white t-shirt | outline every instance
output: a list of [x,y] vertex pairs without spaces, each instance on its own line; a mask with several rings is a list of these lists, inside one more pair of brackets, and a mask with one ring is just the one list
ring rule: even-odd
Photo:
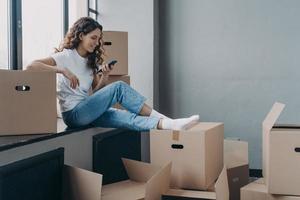
[[93,70],[87,67],[87,58],[84,58],[79,55],[76,49],[65,49],[61,52],[56,53],[50,56],[55,60],[57,67],[64,67],[69,69],[72,73],[76,75],[79,80],[79,87],[77,86],[75,90],[70,87],[70,80],[65,77],[61,74],[57,74],[57,98],[58,96],[61,112],[65,112],[71,110],[79,103],[89,96],[89,89],[91,88],[93,80]]

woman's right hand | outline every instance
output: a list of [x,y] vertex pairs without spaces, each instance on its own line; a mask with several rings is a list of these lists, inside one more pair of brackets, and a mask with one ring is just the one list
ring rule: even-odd
[[79,86],[79,80],[76,75],[73,74],[69,69],[65,68],[63,68],[62,73],[66,78],[70,80],[70,86],[72,89],[76,89],[77,86]]

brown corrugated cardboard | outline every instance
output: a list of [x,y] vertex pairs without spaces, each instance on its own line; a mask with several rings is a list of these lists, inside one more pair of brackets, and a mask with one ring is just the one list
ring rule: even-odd
[[298,172],[300,167],[300,153],[298,150],[300,146],[300,129],[296,127],[290,127],[284,128],[284,124],[279,127],[273,126],[280,114],[286,105],[279,103],[275,103],[263,123],[263,173],[265,182],[267,186],[268,191],[270,194],[293,195],[300,195],[300,176]]
[[270,132],[273,126],[283,110],[285,106],[284,104],[278,103],[276,102],[273,106],[268,114],[264,120],[262,126],[262,167],[263,167],[262,171],[265,183],[268,185],[268,183],[269,171],[267,170],[269,167],[269,161],[268,163],[269,157],[269,140]]
[[228,184],[226,167],[224,167],[221,173],[214,186],[214,192],[203,191],[189,190],[175,189],[171,189],[163,195],[163,200],[169,200],[174,199],[178,200],[183,199],[187,200],[190,199],[196,200],[197,199],[203,199],[224,200],[229,200],[229,191]]
[[267,186],[264,183],[263,179],[258,179],[257,181],[250,183],[247,185],[241,188],[241,200],[300,200],[300,197],[298,196],[285,196],[268,194],[267,190]]
[[102,175],[82,169],[65,165],[64,167],[63,176],[63,199],[66,200],[101,200],[102,177]]
[[243,141],[231,140],[226,140],[228,139],[224,140],[224,163],[227,167],[228,182],[230,194],[230,200],[240,200],[240,188],[248,184],[249,176],[248,154],[248,143]]
[[116,65],[114,66],[112,72],[111,70],[111,75],[127,75],[128,73],[128,34],[127,32],[113,31],[103,31],[103,38],[105,53],[105,61],[108,62],[111,60],[116,60],[118,61]]
[[0,107],[0,135],[16,135],[33,134],[56,133],[57,131],[56,95],[56,76],[54,72],[46,71],[34,71],[6,70],[0,70],[0,100],[1,98]]
[[267,190],[266,186],[262,183],[261,184],[262,180],[261,178],[259,181],[257,181],[250,183],[247,185],[241,188],[241,200],[267,200]]
[[177,189],[194,189],[205,190],[214,183],[221,171],[223,166],[223,141],[224,127],[223,123],[201,122],[187,130],[180,131],[164,130],[160,130],[154,129],[150,131],[150,143],[151,163],[157,165],[161,165],[172,160],[171,187]]
[[110,75],[107,81],[107,84],[110,84],[117,81],[123,81],[127,83],[129,86],[130,84],[130,76],[126,75]]
[[147,163],[140,162],[127,159],[122,159],[129,178],[129,180],[119,182],[111,184],[105,185],[102,188],[102,200],[137,200],[141,199],[150,200],[161,200],[161,194],[167,191],[169,187],[170,176],[171,170],[171,163],[169,163],[163,167],[158,167],[154,165]]

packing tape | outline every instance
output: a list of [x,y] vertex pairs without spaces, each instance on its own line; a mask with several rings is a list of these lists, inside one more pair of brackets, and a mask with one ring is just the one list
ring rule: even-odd
[[172,139],[176,141],[179,141],[179,131],[173,131]]

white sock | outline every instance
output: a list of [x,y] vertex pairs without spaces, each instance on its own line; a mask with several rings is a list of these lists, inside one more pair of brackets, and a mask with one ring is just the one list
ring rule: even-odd
[[188,118],[170,119],[162,119],[162,129],[180,130],[183,130],[196,123],[199,121],[199,115],[194,115]]
[[160,113],[153,109],[152,110],[150,116],[159,117],[157,118],[164,119],[172,119]]

